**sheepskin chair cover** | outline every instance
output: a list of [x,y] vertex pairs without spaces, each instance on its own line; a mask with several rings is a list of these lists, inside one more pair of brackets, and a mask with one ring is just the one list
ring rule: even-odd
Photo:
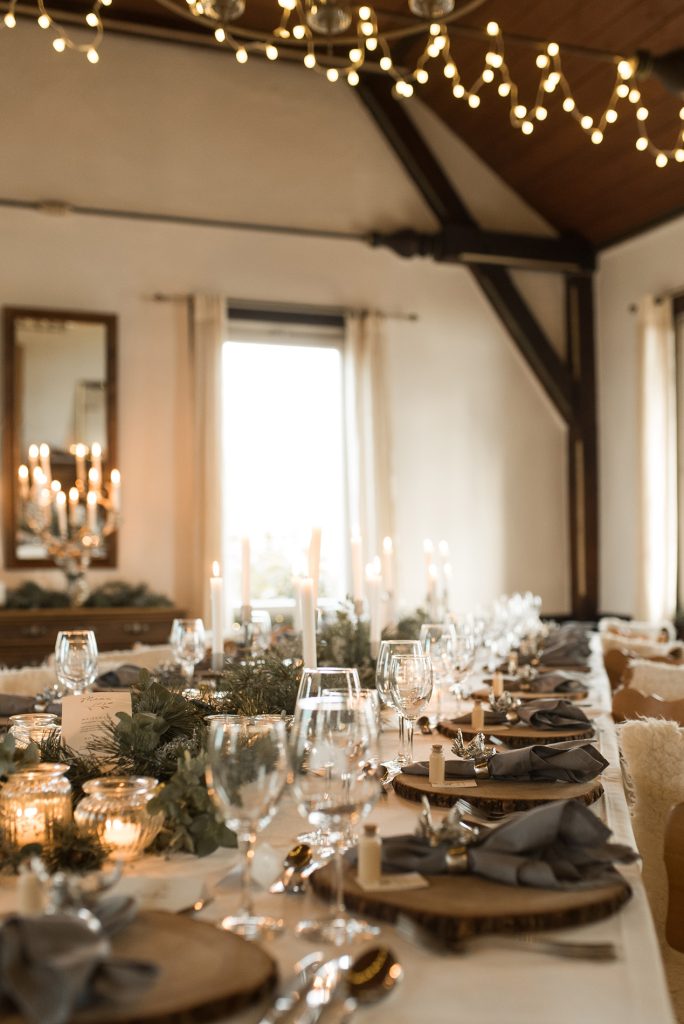
[[684,731],[676,723],[659,719],[642,719],[629,721],[619,726],[620,745],[633,791],[632,822],[637,846],[643,860],[643,881],[647,893],[660,943],[671,994],[678,1020],[684,1024],[684,954],[671,949],[666,942],[664,934],[667,908],[668,888],[664,856],[664,834],[668,816],[673,806],[684,801]]
[[657,695],[668,701],[684,699],[684,665],[670,665],[644,660],[635,660],[627,670],[624,683],[646,695]]

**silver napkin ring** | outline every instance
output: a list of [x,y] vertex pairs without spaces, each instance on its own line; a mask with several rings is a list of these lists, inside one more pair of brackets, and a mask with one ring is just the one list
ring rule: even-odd
[[474,771],[476,778],[490,778],[489,767],[489,762],[482,762],[474,764]]
[[450,847],[446,852],[445,857],[445,864],[449,873],[464,873],[468,871],[468,855],[466,847],[462,846]]

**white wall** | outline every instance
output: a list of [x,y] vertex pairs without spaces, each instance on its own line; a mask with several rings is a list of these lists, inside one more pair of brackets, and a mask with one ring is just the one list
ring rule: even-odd
[[[125,501],[118,574],[183,597],[183,517],[174,513],[174,497],[183,480],[174,454],[179,350],[183,344],[182,309],[150,300],[154,292],[221,291],[230,297],[349,306],[418,313],[417,323],[389,320],[389,391],[395,440],[394,463],[400,598],[412,605],[422,597],[422,538],[446,538],[452,546],[457,604],[488,600],[502,590],[531,589],[540,592],[549,611],[568,607],[565,429],[465,269],[405,260],[358,242],[75,216],[61,218],[0,208],[0,280],[3,303],[114,311],[120,318],[120,449]],[[23,25],[13,33],[0,33],[0,81],[6,101],[1,108],[0,190],[5,198],[59,198],[79,204],[368,232],[405,227],[434,230],[435,222],[349,87],[332,85],[297,68],[251,63],[242,68],[220,55],[109,37],[97,67],[50,51],[41,32]],[[481,216],[493,225],[541,230],[541,221],[425,109],[416,104],[410,110]],[[526,287],[549,331],[559,338],[560,313],[551,276],[529,275]]]
[[601,255],[598,279],[598,382],[601,536],[601,604],[604,609],[633,614],[636,602],[637,570],[636,566],[638,487],[636,452],[637,436],[636,412],[637,382],[636,317],[630,309],[644,294],[684,289],[684,216],[606,251]]

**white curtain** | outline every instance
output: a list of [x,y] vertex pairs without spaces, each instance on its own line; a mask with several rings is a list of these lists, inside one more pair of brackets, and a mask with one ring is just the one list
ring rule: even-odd
[[178,392],[180,397],[177,439],[180,466],[184,466],[180,481],[179,501],[181,530],[177,540],[178,572],[178,599],[190,614],[202,616],[207,626],[210,622],[209,581],[213,560],[222,561],[221,452],[222,417],[221,392],[222,368],[222,347],[227,335],[227,303],[223,296],[195,295],[190,299],[184,356],[180,362]]
[[347,448],[347,481],[349,501],[349,519],[351,528],[359,527],[363,539],[365,562],[381,552],[383,536],[393,536],[394,524],[391,467],[391,440],[386,385],[385,323],[383,317],[375,313],[349,314],[346,323],[345,356],[345,381]]
[[636,618],[649,621],[673,617],[676,610],[677,584],[677,440],[675,340],[672,305],[668,300],[656,302],[652,296],[645,296],[639,304],[638,321],[638,337],[639,397],[637,410],[639,433],[639,567]]

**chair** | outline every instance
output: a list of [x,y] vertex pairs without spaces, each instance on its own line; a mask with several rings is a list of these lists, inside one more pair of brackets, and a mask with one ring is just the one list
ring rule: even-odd
[[667,701],[672,701],[684,699],[684,665],[666,662],[638,659],[630,662],[624,671],[622,677],[623,686],[632,687],[644,694],[655,694]]
[[627,671],[633,663],[637,662],[649,665],[664,665],[675,668],[679,667],[684,670],[684,649],[680,643],[661,645],[662,650],[654,654],[650,646],[645,650],[629,649],[624,646],[610,648],[603,655],[604,665],[612,690],[621,685],[626,685],[625,676]]
[[676,805],[670,812],[665,833],[664,857],[668,880],[668,902],[665,934],[669,946],[680,952],[684,952],[684,803]]
[[[619,727],[620,745],[633,790],[632,822],[637,846],[643,861],[643,880],[651,909],[677,1017],[684,1024],[684,955],[679,951],[684,945],[673,945],[666,936],[666,922],[668,918],[668,877],[665,865],[665,838],[666,824],[671,808],[684,802],[684,733],[675,721],[644,719],[637,721],[628,721]],[[672,853],[669,843],[667,857],[671,872],[684,861],[684,852]],[[680,827],[681,818],[678,813],[668,831],[673,842],[684,833],[684,826]],[[673,910],[684,896],[681,880],[672,887]],[[684,939],[681,920],[678,928],[674,923],[668,929],[676,944]],[[679,847],[684,851],[684,838]]]
[[655,719],[672,721],[684,727],[684,698],[673,701],[668,701],[655,694],[645,694],[633,687],[622,687],[614,692],[612,700],[612,711],[613,719],[619,723],[636,719]]

